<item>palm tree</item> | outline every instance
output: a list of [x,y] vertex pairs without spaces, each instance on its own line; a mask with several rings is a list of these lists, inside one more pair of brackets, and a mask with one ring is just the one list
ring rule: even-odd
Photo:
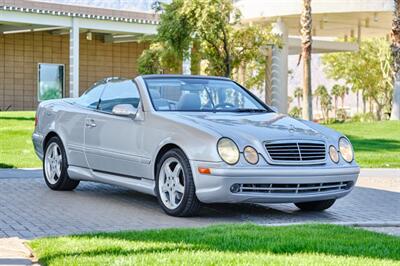
[[311,0],[303,0],[303,8],[300,20],[301,27],[302,45],[302,52],[301,56],[303,59],[303,112],[303,118],[307,120],[312,120],[313,117],[312,112],[312,99],[311,76],[311,59],[312,37],[312,27],[311,4]]
[[[316,90],[315,89],[314,95],[316,98],[316,105],[318,106],[320,102],[320,100],[324,95],[328,94],[328,92],[325,86],[323,85],[319,85]],[[321,105],[321,109],[322,111],[322,107]]]
[[325,93],[320,96],[321,111],[322,109],[323,118],[325,122],[328,122],[329,118],[329,112],[331,109],[331,96],[327,93]]
[[332,89],[331,93],[334,98],[334,114],[336,119],[337,111],[338,99],[340,96],[341,95],[340,92],[341,89],[339,88],[342,87],[338,84],[335,84],[332,88]]
[[301,100],[303,97],[303,91],[301,87],[296,87],[295,91],[294,92],[294,97],[297,99],[298,107],[301,108]]
[[341,99],[341,107],[343,110],[344,106],[344,101],[346,94],[347,96],[349,92],[349,88],[347,86],[343,85],[344,86],[340,86],[339,89],[339,96]]
[[393,101],[391,113],[391,120],[400,120],[400,0],[394,0],[394,14],[392,22],[392,29],[391,36],[392,40],[391,49],[393,58],[394,66],[394,76],[393,97]]

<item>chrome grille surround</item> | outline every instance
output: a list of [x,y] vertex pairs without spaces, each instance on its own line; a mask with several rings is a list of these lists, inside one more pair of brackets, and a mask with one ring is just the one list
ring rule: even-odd
[[326,145],[323,141],[305,140],[282,140],[278,141],[272,141],[264,142],[264,146],[266,150],[268,157],[270,164],[287,165],[300,165],[323,164],[326,162],[327,152]]
[[291,194],[310,194],[330,192],[337,192],[350,190],[354,186],[354,182],[350,181],[342,181],[338,182],[334,182],[312,183],[297,183],[282,184],[278,183],[258,184],[237,184],[241,187],[237,193],[258,193]]

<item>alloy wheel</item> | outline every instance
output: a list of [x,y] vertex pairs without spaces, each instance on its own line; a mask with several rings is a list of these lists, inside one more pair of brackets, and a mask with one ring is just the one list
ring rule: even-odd
[[57,182],[61,176],[62,158],[62,153],[60,148],[58,144],[54,142],[52,142],[47,148],[46,152],[45,161],[45,169],[46,177],[49,183],[53,185],[57,183]]
[[176,209],[181,204],[184,194],[185,186],[184,182],[185,178],[183,169],[181,164],[176,158],[170,157],[162,164],[160,173],[159,174],[158,184],[160,197],[164,205],[169,209]]

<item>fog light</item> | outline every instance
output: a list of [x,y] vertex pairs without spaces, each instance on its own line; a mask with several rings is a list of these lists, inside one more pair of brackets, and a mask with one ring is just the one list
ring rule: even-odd
[[230,187],[230,191],[233,193],[238,193],[240,190],[240,185],[238,184],[234,184]]

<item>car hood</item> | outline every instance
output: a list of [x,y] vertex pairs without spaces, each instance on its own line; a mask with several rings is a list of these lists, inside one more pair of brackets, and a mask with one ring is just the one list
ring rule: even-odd
[[327,139],[326,135],[311,125],[313,124],[307,124],[300,120],[294,119],[286,115],[274,113],[251,114],[247,113],[192,113],[182,114],[181,112],[178,116],[195,124],[214,130],[222,136],[229,137],[240,142],[240,139],[251,140],[258,139],[256,140],[261,141],[291,139],[304,139],[321,140],[323,141]]

